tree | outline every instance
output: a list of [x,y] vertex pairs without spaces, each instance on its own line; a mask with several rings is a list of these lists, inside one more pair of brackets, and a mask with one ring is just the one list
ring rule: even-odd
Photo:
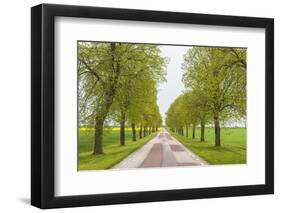
[[[119,113],[120,129],[120,145],[125,145],[125,123],[130,120],[132,128],[133,140],[134,142],[136,139],[136,132],[135,127],[138,120],[136,119],[141,119],[137,113],[140,113],[139,106],[143,106],[145,104],[156,105],[156,99],[157,89],[157,85],[161,82],[165,81],[165,77],[166,73],[165,69],[166,67],[166,59],[161,56],[159,47],[155,45],[133,44],[126,44],[129,48],[133,48],[133,51],[126,50],[126,55],[127,55],[121,63],[121,69],[125,71],[123,71],[120,77],[118,89],[115,100],[116,100],[117,107],[116,108]],[[149,132],[151,132],[151,128],[150,126]],[[127,60],[128,57],[131,60]]]
[[[78,42],[78,73],[79,83],[78,87],[79,103],[79,126],[84,125],[93,125],[95,130],[94,141],[94,154],[103,154],[103,128],[106,121],[109,117],[118,118],[120,125],[120,144],[125,145],[125,122],[130,120],[134,122],[138,119],[142,120],[141,116],[132,116],[133,111],[140,113],[139,108],[135,102],[139,99],[144,90],[144,86],[151,83],[152,92],[147,92],[146,95],[153,94],[156,92],[157,84],[165,79],[166,71],[165,73],[166,59],[161,57],[159,47],[154,45],[116,43],[88,42]],[[128,113],[129,112],[132,118],[129,118]],[[132,122],[132,127],[136,126]],[[140,90],[141,84],[143,86]]]
[[120,44],[112,43],[102,43],[86,42],[82,42],[78,44],[78,67],[79,83],[84,84],[82,91],[83,90],[80,94],[85,94],[81,99],[85,96],[85,105],[89,104],[86,100],[95,100],[95,104],[94,108],[88,116],[94,117],[95,133],[94,142],[94,154],[103,154],[103,147],[102,143],[103,139],[103,126],[108,113],[113,102],[114,96],[116,92],[117,88],[117,83],[120,76],[119,49]]
[[[200,125],[201,130],[200,133],[200,141],[203,142],[205,141],[205,126],[210,120],[210,110],[208,107],[207,99],[204,95],[204,94],[195,89],[193,90],[185,93],[185,104],[187,108],[187,110],[186,110],[189,114],[190,119],[189,117],[190,122],[197,124],[198,122]],[[195,130],[195,125],[193,125],[193,133]],[[194,136],[193,139],[195,138]]]
[[188,138],[188,127],[192,124],[192,139],[195,139],[195,130],[198,123],[200,121],[201,129],[201,135],[200,139],[202,142],[206,139],[204,138],[205,130],[205,125],[208,120],[208,109],[205,108],[205,104],[204,99],[197,96],[194,91],[186,91],[181,95],[176,98],[176,99],[171,105],[167,113],[166,120],[167,125],[173,129],[175,129],[178,134],[183,135],[184,133],[183,127],[185,126],[186,130],[186,135]]
[[220,131],[220,121],[234,117],[243,117],[246,113],[246,50],[239,48],[226,48],[194,47],[186,53],[182,67],[183,71],[183,81],[186,87],[187,88],[194,91],[199,99],[196,100],[204,100],[203,105],[212,112],[215,129],[215,146],[221,146]]
[[166,123],[169,128],[181,135],[185,134],[184,133],[183,128],[187,121],[186,118],[186,113],[184,105],[184,96],[180,94],[170,106],[167,112],[166,113]]

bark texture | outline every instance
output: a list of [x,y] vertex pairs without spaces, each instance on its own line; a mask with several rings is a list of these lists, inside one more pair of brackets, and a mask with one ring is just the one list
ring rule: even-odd
[[132,140],[135,141],[136,141],[136,132],[135,123],[132,123],[131,128],[132,126]]
[[215,146],[221,146],[220,130],[220,125],[218,116],[216,116],[214,117],[215,129]]

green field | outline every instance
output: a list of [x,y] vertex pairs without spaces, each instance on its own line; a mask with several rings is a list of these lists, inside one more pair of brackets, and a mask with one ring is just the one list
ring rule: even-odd
[[131,140],[132,135],[131,131],[126,131],[126,146],[120,146],[119,141],[119,131],[112,130],[105,132],[103,141],[104,147],[104,154],[98,155],[93,155],[93,146],[94,136],[93,131],[79,131],[79,138],[78,151],[79,155],[78,170],[91,170],[108,169],[112,167],[121,161],[131,153],[136,150],[142,146],[157,134],[155,133],[145,137],[140,140],[134,141]]
[[199,127],[196,131],[196,137],[193,141],[190,137],[191,133],[189,133],[189,138],[171,132],[171,134],[188,148],[211,164],[246,164],[246,128],[221,128],[221,147],[215,147],[214,144],[215,137],[215,133],[213,128],[206,128],[205,133],[205,142],[200,142],[200,130]]

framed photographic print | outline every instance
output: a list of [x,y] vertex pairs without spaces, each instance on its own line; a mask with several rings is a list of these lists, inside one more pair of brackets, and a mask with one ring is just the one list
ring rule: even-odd
[[51,208],[175,200],[266,194],[271,194],[274,190],[274,55],[274,20],[269,18],[261,18],[170,12],[43,4],[31,8],[31,59],[32,92],[31,189],[31,204],[41,208]]

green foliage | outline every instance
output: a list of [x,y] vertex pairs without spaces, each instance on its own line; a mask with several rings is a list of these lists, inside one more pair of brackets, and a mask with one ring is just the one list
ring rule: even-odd
[[130,52],[125,52],[130,55],[130,65],[128,62],[124,61],[127,67],[120,77],[120,80],[117,93],[115,99],[115,106],[111,108],[117,117],[117,121],[120,120],[120,114],[124,113],[127,121],[137,124],[144,123],[148,118],[151,125],[156,120],[158,120],[160,113],[158,115],[157,96],[157,85],[161,82],[165,81],[165,77],[166,73],[165,69],[166,65],[166,59],[161,57],[159,47],[155,45],[145,45],[141,44],[137,45],[131,44],[126,44],[130,47],[134,47],[134,51]]
[[190,124],[196,125],[200,123],[201,127],[203,128],[201,134],[204,134],[204,129],[205,125],[215,124],[216,139],[215,139],[216,145],[220,146],[220,123],[235,119],[240,120],[246,119],[246,49],[238,48],[225,48],[203,47],[193,47],[185,54],[182,66],[183,75],[182,80],[187,90],[172,103],[167,113],[166,122],[169,127],[173,129],[177,129]]
[[194,91],[195,96],[200,100],[204,100],[206,108],[214,114],[215,114],[222,119],[227,119],[240,116],[241,118],[246,116],[246,49],[232,48],[212,48],[194,47],[188,51],[184,58],[184,62],[182,66],[183,72],[183,82],[188,89]]
[[[130,117],[135,121],[139,123],[141,111],[145,106],[156,103],[157,85],[165,80],[167,59],[160,56],[160,48],[156,45],[115,43],[115,58],[116,64],[112,64],[112,43],[92,42],[78,42],[78,53],[79,57],[78,64],[79,86],[78,92],[79,98],[79,110],[80,126],[84,125],[88,123],[93,124],[95,116],[99,109],[104,107],[104,103],[106,100],[107,93],[114,92],[113,97],[115,101],[111,107],[111,115],[105,115],[110,118],[118,119],[118,111],[130,111]],[[119,73],[115,73],[118,65]],[[115,91],[111,91],[113,86]]]
[[178,97],[177,97],[173,103],[170,106],[167,112],[166,113],[166,125],[171,128],[176,128],[184,126],[187,123],[189,123],[189,114],[187,110],[185,110],[184,100],[184,96],[182,95]]
[[103,154],[103,129],[104,125],[112,123],[120,123],[120,144],[124,146],[124,130],[125,122],[128,122],[140,125],[148,125],[148,127],[157,126],[161,126],[161,118],[157,104],[157,85],[165,80],[166,72],[166,58],[161,57],[158,45],[133,44],[113,42],[109,43],[97,42],[78,42],[78,73],[79,79],[78,92],[79,106],[78,104],[79,114],[79,126],[90,126],[95,127],[94,150],[94,154]]

